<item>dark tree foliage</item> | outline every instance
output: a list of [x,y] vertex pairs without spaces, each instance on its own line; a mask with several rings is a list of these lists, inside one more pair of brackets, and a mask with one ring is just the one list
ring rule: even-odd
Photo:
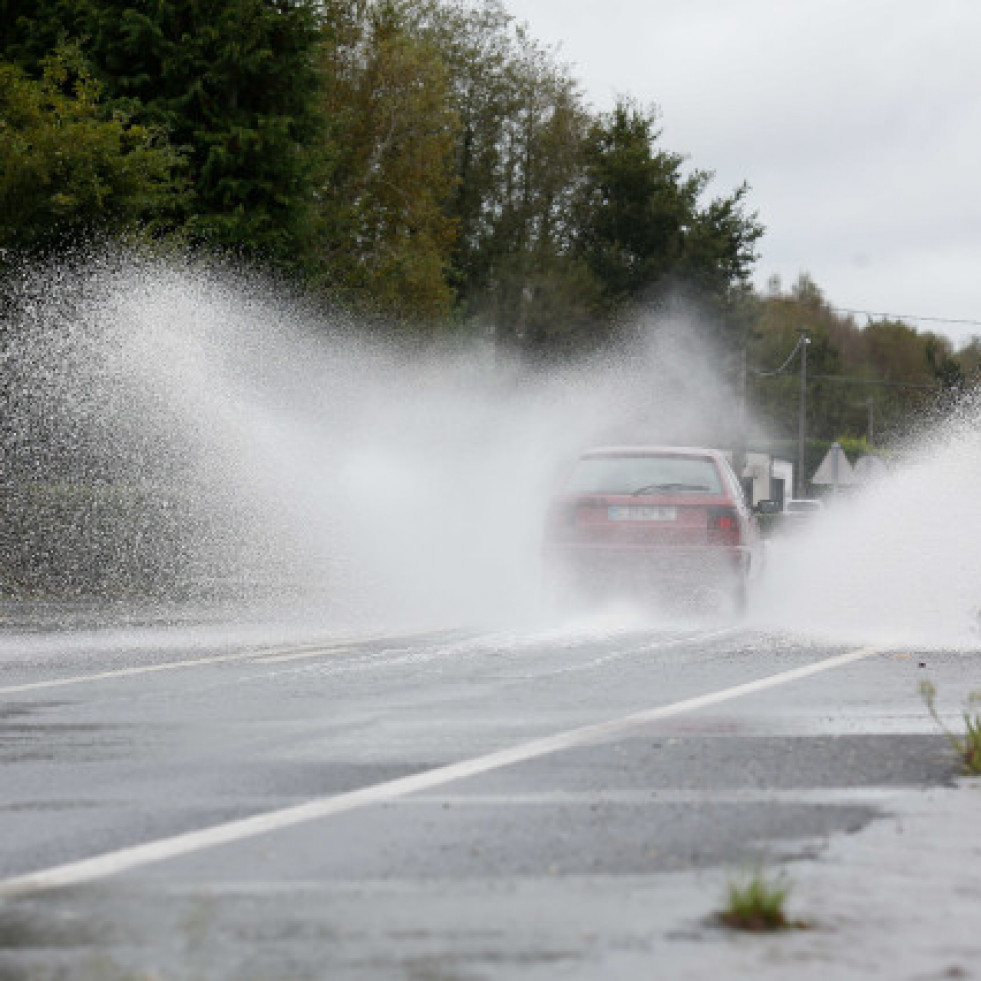
[[582,141],[590,119],[576,81],[551,53],[515,23],[499,0],[405,0],[404,6],[415,14],[408,22],[438,50],[447,68],[449,103],[457,119],[452,190],[447,211],[457,230],[451,257],[451,282],[456,293],[458,317],[466,324],[493,335],[496,343],[536,357],[562,356],[586,345],[597,332],[598,292],[591,274],[571,252],[576,220],[573,203],[582,173]]
[[336,302],[415,329],[454,321],[537,358],[561,357],[602,345],[635,305],[681,291],[694,298],[732,334],[738,333],[735,307],[747,284],[761,227],[745,209],[747,189],[705,202],[710,173],[686,168],[683,156],[659,148],[655,114],[627,100],[600,117],[586,107],[575,78],[510,16],[498,0],[0,0],[0,56],[39,81],[45,58],[60,45],[75,45],[101,94],[97,111],[103,121],[122,120],[183,156],[166,196],[171,227],[187,242],[260,260],[301,276]]
[[798,330],[806,330],[810,338],[807,365],[807,425],[809,434],[824,440],[864,440],[879,447],[908,437],[923,416],[956,404],[957,398],[978,378],[977,344],[955,353],[949,340],[931,333],[921,333],[900,320],[880,319],[859,325],[851,315],[834,310],[809,275],[802,273],[788,293],[783,292],[778,280],[772,281],[768,295],[754,300],[753,328],[748,347],[750,370],[749,393],[758,416],[774,437],[794,437],[799,399],[799,356],[774,375],[774,369],[783,364],[798,341]]
[[159,135],[116,114],[107,118],[100,108],[100,86],[88,73],[76,47],[62,45],[46,63],[43,78],[34,81],[15,65],[0,63],[0,266],[4,255],[44,255],[104,234],[151,229],[156,216],[166,211],[174,197],[174,177],[181,160]]
[[577,250],[601,285],[607,305],[611,311],[642,299],[656,299],[669,289],[690,292],[702,298],[725,302],[733,290],[746,287],[756,256],[753,247],[764,231],[754,215],[747,215],[743,209],[747,188],[744,184],[729,197],[713,200],[704,209],[700,201],[712,176],[704,170],[683,174],[684,156],[657,148],[656,113],[625,100],[593,123],[585,142],[585,172]]
[[320,261],[318,283],[340,304],[378,322],[379,318],[395,328],[425,333],[448,322],[454,300],[448,272],[456,228],[446,209],[454,186],[453,155],[457,121],[447,96],[447,71],[439,52],[430,41],[407,28],[404,13],[390,3],[372,11],[345,0],[325,0],[322,63],[326,84],[321,103],[325,116],[323,181],[318,196]]
[[318,84],[312,51],[319,35],[316,0],[68,0],[2,0],[1,55],[36,75],[43,59],[63,39],[77,41],[104,88],[107,108],[123,111],[137,123],[164,128],[171,143],[187,156],[189,191],[176,216],[191,241],[283,264],[294,264],[304,241],[311,194],[309,149],[317,133],[314,97]]

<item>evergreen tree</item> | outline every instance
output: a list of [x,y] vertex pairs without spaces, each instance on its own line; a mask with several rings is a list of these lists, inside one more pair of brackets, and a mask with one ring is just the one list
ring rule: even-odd
[[2,55],[37,75],[42,60],[63,37],[78,43],[104,88],[107,110],[121,110],[139,124],[164,128],[171,142],[187,156],[190,193],[176,213],[192,241],[293,266],[304,249],[312,196],[310,147],[316,132],[314,96],[318,85],[313,53],[317,37],[319,3],[314,0],[219,0],[205,5],[187,0],[156,0],[152,3],[121,0],[3,0]]
[[754,246],[764,231],[754,215],[747,215],[742,208],[747,191],[745,184],[728,197],[712,201],[704,210],[699,203],[712,175],[698,169],[687,175],[682,172],[683,155],[659,149],[656,111],[643,109],[630,100],[621,100],[612,111],[599,117],[592,126],[586,142],[578,250],[601,285],[608,309],[613,312],[635,302],[663,297],[669,289],[678,289],[724,304],[731,291],[746,288],[755,257]]
[[0,249],[12,252],[49,252],[64,244],[76,245],[90,235],[151,226],[169,207],[176,192],[172,177],[181,159],[159,135],[116,114],[106,118],[100,103],[101,85],[89,74],[76,46],[62,46],[45,62],[43,78],[33,81],[14,65],[0,64]]

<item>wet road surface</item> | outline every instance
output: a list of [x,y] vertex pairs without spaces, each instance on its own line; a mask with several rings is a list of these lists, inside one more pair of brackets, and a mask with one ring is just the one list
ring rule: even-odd
[[480,978],[712,976],[734,941],[712,922],[726,875],[758,860],[773,868],[821,856],[834,841],[887,818],[912,791],[951,784],[957,766],[916,691],[928,676],[950,705],[960,707],[974,684],[973,654],[833,646],[726,624],[627,626],[596,620],[572,626],[489,633],[450,631],[405,636],[325,635],[274,643],[269,632],[223,626],[165,625],[25,634],[14,624],[0,646],[0,977]]

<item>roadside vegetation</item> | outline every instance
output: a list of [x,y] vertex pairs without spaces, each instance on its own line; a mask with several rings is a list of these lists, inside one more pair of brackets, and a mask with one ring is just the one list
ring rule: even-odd
[[[967,709],[962,711],[964,726],[963,733],[954,732],[940,717],[936,705],[937,690],[934,684],[927,679],[920,684],[920,693],[931,715],[938,727],[944,734],[960,761],[965,775],[976,776],[981,775],[981,711]],[[976,706],[981,702],[981,692],[974,692],[969,699],[969,704]]]
[[752,932],[765,932],[804,927],[804,922],[790,920],[786,913],[786,903],[790,890],[790,885],[784,874],[771,875],[760,865],[737,878],[731,878],[727,886],[726,903],[719,915],[720,922],[729,928]]
[[763,228],[753,207],[749,185],[714,189],[710,161],[689,161],[682,149],[663,146],[657,109],[625,96],[607,113],[589,106],[572,71],[510,16],[503,0],[226,0],[206,6],[168,0],[148,7],[121,0],[3,0],[0,34],[0,277],[13,277],[24,258],[72,253],[88,240],[124,236],[167,248],[206,250],[285,278],[329,308],[357,315],[365,330],[422,338],[451,333],[480,336],[541,369],[617,343],[639,309],[667,309],[680,301],[699,311],[734,382],[745,362],[748,400],[776,437],[795,438],[796,376],[770,374],[795,346],[797,328],[809,329],[809,432],[820,439],[867,439],[879,446],[907,432],[913,419],[979,378],[981,340],[956,353],[946,339],[896,321],[873,320],[863,325],[833,306],[805,273],[787,289],[775,279],[761,296],[750,285]]
[[84,231],[129,227],[266,266],[372,324],[416,332],[483,331],[532,357],[553,358],[604,344],[627,307],[688,283],[709,306],[722,310],[746,290],[762,228],[747,204],[748,186],[710,195],[711,175],[661,145],[657,110],[625,98],[606,114],[590,110],[569,70],[513,20],[500,0],[222,0],[205,8],[174,0],[147,7],[118,0],[93,0],[67,5],[56,0],[5,0],[0,36],[2,146],[0,164],[0,249],[44,252],[77,242]]

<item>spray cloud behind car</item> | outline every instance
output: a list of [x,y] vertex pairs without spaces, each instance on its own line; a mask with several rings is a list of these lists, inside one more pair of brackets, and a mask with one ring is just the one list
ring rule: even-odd
[[[19,529],[6,574],[68,589],[117,592],[122,586],[163,596],[238,589],[244,602],[266,592],[330,623],[383,625],[534,624],[539,616],[540,548],[543,512],[565,466],[590,445],[630,442],[723,445],[734,438],[739,412],[726,360],[708,344],[694,316],[653,317],[639,324],[638,341],[615,354],[547,372],[524,370],[484,340],[444,340],[423,350],[372,337],[305,306],[285,291],[206,263],[107,253],[74,264],[25,271],[5,307],[7,386],[3,439],[8,480],[20,489],[8,516]],[[977,408],[971,406],[957,424],[946,424],[932,459],[892,475],[894,491],[878,490],[774,555],[780,580],[764,597],[756,616],[779,629],[839,629],[870,635],[896,624],[888,596],[902,597],[904,623],[929,636],[941,598],[953,622],[972,596],[981,596],[977,541],[962,509],[977,485]],[[937,585],[930,602],[908,586],[917,579]]]

